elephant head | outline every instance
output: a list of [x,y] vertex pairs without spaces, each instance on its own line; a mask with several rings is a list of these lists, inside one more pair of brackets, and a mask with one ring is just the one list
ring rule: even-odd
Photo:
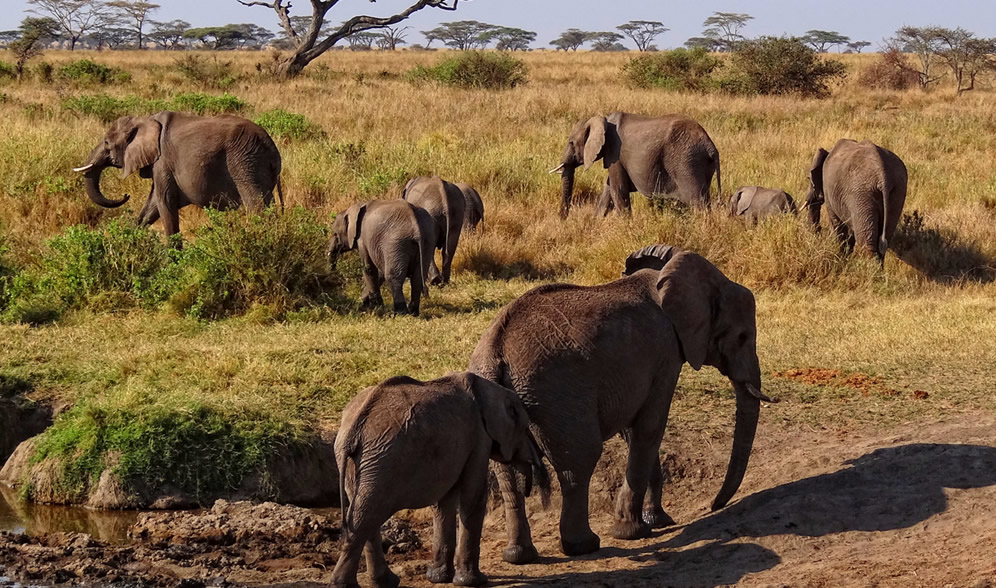
[[561,217],[566,218],[569,212],[574,184],[574,175],[576,168],[583,164],[587,170],[595,162],[601,159],[606,169],[618,160],[620,148],[618,135],[613,124],[609,123],[605,117],[599,115],[577,124],[570,134],[559,165],[550,172],[562,174],[562,196]]
[[327,252],[330,264],[334,266],[339,255],[357,248],[361,232],[362,220],[367,208],[368,202],[354,204],[345,211],[337,215],[333,223],[331,232],[332,234]]
[[735,192],[731,197],[730,202],[730,211],[732,216],[743,215],[749,208],[757,192],[757,187],[742,187]]
[[85,174],[85,189],[90,199],[99,206],[112,208],[121,206],[129,200],[128,194],[119,200],[109,200],[101,192],[99,183],[103,170],[107,167],[114,167],[122,169],[122,178],[127,177],[137,170],[143,178],[152,178],[152,166],[160,156],[160,137],[163,126],[155,117],[125,117],[116,119],[107,132],[102,142],[93,149],[86,164],[73,170]]
[[821,147],[815,155],[810,168],[810,176],[811,184],[806,197],[804,208],[808,208],[809,219],[814,227],[818,227],[820,222],[821,212],[821,208],[825,200],[823,173],[823,166],[829,154],[830,153]]
[[731,458],[723,485],[712,505],[713,510],[724,507],[738,489],[747,468],[759,417],[760,400],[773,402],[761,392],[761,374],[756,348],[755,300],[750,290],[730,280],[708,261],[692,252],[679,252],[658,273],[657,286],[661,307],[674,326],[685,361],[697,370],[703,365],[714,366],[731,381],[736,395],[736,420]]
[[529,418],[521,399],[511,390],[470,372],[460,374],[464,379],[464,386],[475,400],[480,411],[483,423],[488,435],[493,441],[491,458],[498,462],[511,464],[524,474],[526,481],[526,495],[529,495],[534,480],[539,488],[544,505],[548,502],[550,491],[550,479],[542,460],[542,453],[529,428]]

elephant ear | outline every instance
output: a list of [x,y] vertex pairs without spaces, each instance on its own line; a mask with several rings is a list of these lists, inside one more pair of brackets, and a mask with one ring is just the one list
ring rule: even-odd
[[603,150],[606,144],[607,120],[602,116],[596,116],[589,119],[587,126],[587,135],[584,143],[583,158],[585,169],[588,169],[596,161],[603,156]]
[[824,195],[823,180],[823,166],[829,154],[827,150],[819,148],[815,155],[810,167],[810,178],[814,189],[815,195],[819,198],[821,203]]
[[720,272],[709,262],[700,256],[690,252],[682,252],[673,256],[658,275],[657,286],[661,308],[674,326],[685,359],[695,370],[699,370],[706,360],[714,326],[716,301],[715,274]]
[[422,179],[421,177],[414,177],[409,180],[404,187],[402,191],[401,199],[406,199],[409,191],[414,185]]
[[735,215],[743,215],[748,209],[757,192],[757,187],[750,187],[746,188],[742,188],[738,193],[739,195],[735,211]]
[[519,399],[514,392],[477,375],[467,372],[462,375],[465,388],[471,393],[478,405],[487,434],[497,445],[503,462],[510,462],[515,456],[518,443],[518,435],[527,427],[528,419]]
[[153,164],[160,157],[160,137],[163,126],[157,121],[149,117],[131,118],[131,128],[128,132],[121,178],[126,178],[134,172]]
[[346,212],[347,234],[347,239],[350,249],[355,249],[358,245],[358,241],[360,236],[361,230],[362,219],[365,214],[368,203],[358,203],[349,207]]
[[659,271],[671,260],[674,255],[682,250],[666,244],[655,244],[634,252],[628,256],[625,262],[625,268],[622,274],[624,276],[629,276],[643,269],[651,269]]

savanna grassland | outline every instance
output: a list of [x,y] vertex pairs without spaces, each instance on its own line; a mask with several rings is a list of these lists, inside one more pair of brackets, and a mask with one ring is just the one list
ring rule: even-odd
[[[186,468],[223,486],[260,463],[274,447],[299,441],[318,428],[334,428],[339,411],[358,390],[395,374],[427,379],[465,367],[472,348],[499,308],[532,287],[555,280],[594,285],[618,277],[627,253],[659,241],[695,250],[755,292],[758,300],[758,342],[766,391],[783,402],[764,410],[759,438],[767,432],[862,429],[915,431],[919,424],[954,414],[993,414],[993,366],[996,362],[996,200],[996,93],[987,88],[957,96],[952,88],[898,92],[865,90],[855,80],[875,55],[843,56],[850,74],[828,100],[688,94],[630,88],[619,74],[628,54],[538,52],[521,55],[529,68],[529,83],[507,91],[465,90],[406,80],[405,71],[440,60],[440,52],[330,52],[298,78],[281,83],[266,74],[271,59],[266,53],[202,54],[201,67],[219,66],[225,73],[198,82],[178,69],[179,55],[165,52],[48,53],[42,58],[57,67],[85,56],[131,75],[104,85],[56,79],[0,82],[0,223],[6,267],[29,272],[45,266],[49,240],[80,224],[101,230],[115,219],[130,223],[148,192],[148,181],[106,172],[102,185],[107,196],[134,195],[122,210],[100,210],[86,198],[81,179],[73,174],[105,131],[108,110],[75,107],[81,96],[106,95],[137,111],[192,93],[235,96],[247,118],[278,109],[307,117],[308,130],[276,138],[282,154],[287,208],[305,207],[323,227],[355,200],[398,197],[407,177],[428,173],[477,186],[486,204],[485,231],[461,238],[450,287],[433,289],[420,318],[358,312],[359,268],[352,254],[340,264],[327,302],[294,307],[262,297],[237,316],[215,320],[191,315],[180,294],[151,307],[106,292],[60,313],[55,320],[18,322],[16,314],[0,327],[0,375],[5,394],[16,392],[66,411],[44,440],[43,451],[75,464],[66,477],[77,489],[107,466],[107,452],[122,452],[129,474],[157,478]],[[800,218],[779,218],[748,229],[718,206],[709,212],[657,209],[635,194],[633,218],[595,218],[591,204],[578,206],[565,222],[558,217],[559,177],[546,174],[557,164],[568,130],[582,118],[618,110],[649,114],[686,113],[702,123],[721,151],[724,201],[741,184],[783,187],[801,201],[813,152],[843,137],[873,140],[902,156],[910,172],[907,220],[882,272],[874,261],[843,257],[828,231],[813,233]],[[733,410],[732,393],[717,371],[685,373],[672,417],[673,430],[726,436]],[[190,208],[180,215],[185,241],[196,243],[210,219]],[[598,196],[606,173],[597,167],[578,173],[576,193]],[[324,251],[323,233],[309,233],[309,256]]]

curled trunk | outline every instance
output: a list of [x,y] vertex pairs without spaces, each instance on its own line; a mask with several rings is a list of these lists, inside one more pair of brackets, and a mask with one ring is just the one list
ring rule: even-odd
[[87,171],[84,177],[85,189],[88,196],[97,205],[107,208],[115,208],[124,204],[129,200],[129,196],[125,195],[122,199],[116,201],[107,199],[102,193],[99,184],[101,175],[104,167],[94,167]]
[[736,421],[731,456],[727,472],[723,485],[712,504],[712,510],[717,510],[724,507],[730,500],[739,488],[745,474],[753,444],[760,412],[760,400],[753,395],[740,383],[734,383],[737,404],[736,413]]
[[570,208],[573,193],[574,181],[575,167],[569,167],[565,166],[562,171],[562,202],[560,214],[563,219],[567,218]]

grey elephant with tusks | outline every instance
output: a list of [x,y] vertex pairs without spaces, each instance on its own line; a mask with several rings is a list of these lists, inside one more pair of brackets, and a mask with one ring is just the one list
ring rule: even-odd
[[230,115],[203,117],[177,112],[165,111],[151,116],[118,118],[110,127],[102,140],[92,151],[86,164],[73,170],[84,174],[86,193],[95,204],[109,208],[119,207],[129,200],[128,194],[118,200],[110,200],[103,195],[99,186],[102,173],[107,167],[121,168],[123,178],[137,171],[141,177],[153,180],[149,196],[139,215],[138,224],[146,227],[161,219],[167,236],[179,233],[179,209],[189,205],[222,209],[244,207],[254,212],[273,203],[275,188],[283,207],[283,197],[279,179],[282,163],[279,151],[266,131],[247,119]]
[[535,480],[545,504],[550,494],[550,482],[538,448],[529,431],[528,415],[519,398],[511,391],[466,371],[425,383],[405,376],[391,378],[358,394],[345,408],[335,443],[336,462],[340,473],[343,548],[330,584],[337,587],[355,587],[360,553],[365,547],[368,571],[377,587],[397,587],[400,579],[389,570],[384,559],[379,527],[398,510],[435,506],[433,524],[433,560],[425,574],[432,583],[452,582],[461,586],[478,586],[487,582],[479,567],[480,541],[487,504],[489,458],[506,464],[524,474],[527,494]]
[[650,117],[616,111],[605,118],[599,115],[578,123],[570,133],[559,165],[549,173],[562,173],[561,218],[567,218],[570,209],[576,168],[582,165],[587,169],[600,159],[609,173],[595,212],[604,216],[614,209],[623,214],[631,212],[630,193],[637,191],[649,198],[672,196],[691,207],[704,208],[709,207],[712,178],[715,174],[718,194],[722,194],[721,173],[719,151],[703,127],[693,119],[682,115]]
[[[750,290],[726,278],[716,267],[697,254],[662,245],[646,250],[628,265],[632,274],[610,283],[591,287],[557,284],[533,289],[502,310],[477,344],[470,361],[471,371],[516,391],[527,408],[537,442],[557,474],[563,498],[560,522],[561,550],[567,555],[582,555],[599,549],[600,539],[589,527],[589,482],[606,440],[619,433],[630,447],[623,487],[618,491],[611,534],[620,540],[647,537],[652,529],[675,523],[662,508],[662,475],[658,455],[677,381],[684,362],[697,370],[704,365],[714,366],[729,379],[736,396],[736,419],[731,456],[725,480],[711,507],[716,510],[726,505],[738,489],[746,471],[760,412],[760,402],[765,399],[756,347],[755,300]],[[538,556],[531,539],[524,501],[515,482],[514,470],[498,464],[494,468],[503,499],[508,542],[502,557],[511,564],[528,563]]]
[[[335,265],[341,254],[357,249],[364,267],[363,280],[362,308],[370,308],[382,305],[381,286],[386,281],[391,293],[395,312],[419,315],[421,295],[428,295],[427,278],[437,232],[436,223],[426,210],[401,200],[375,200],[355,204],[336,216],[332,228],[328,251],[330,265]],[[404,280],[409,280],[411,285],[411,303],[406,307],[403,289]]]

